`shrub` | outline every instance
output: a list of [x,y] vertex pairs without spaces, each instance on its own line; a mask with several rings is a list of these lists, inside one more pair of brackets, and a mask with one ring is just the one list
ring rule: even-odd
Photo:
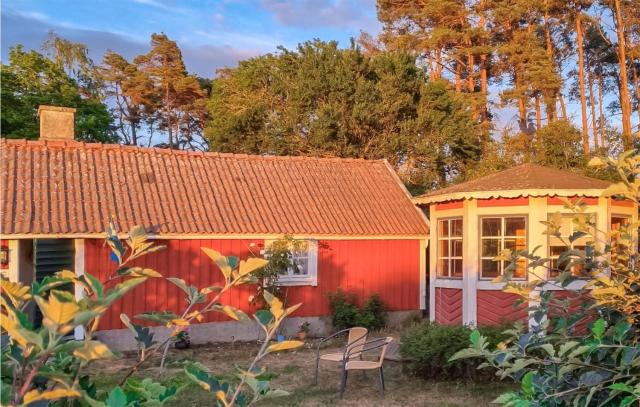
[[332,322],[334,327],[339,330],[345,329],[357,326],[365,327],[370,330],[378,330],[383,328],[386,324],[386,315],[384,303],[376,293],[372,295],[366,300],[362,310],[357,307],[357,296],[353,293],[348,293],[341,289],[336,290],[338,291],[329,294],[329,304],[332,315]]
[[[482,361],[478,359],[471,359],[448,361],[452,356],[459,351],[468,347],[469,337],[472,331],[469,327],[462,325],[442,325],[429,321],[425,321],[408,329],[401,338],[400,352],[403,357],[411,360],[410,364],[414,373],[426,378],[447,379],[457,379],[462,378],[487,380],[490,376],[485,372],[476,370]],[[502,331],[502,325],[499,326],[484,326],[479,328],[490,340],[495,345],[508,337]]]

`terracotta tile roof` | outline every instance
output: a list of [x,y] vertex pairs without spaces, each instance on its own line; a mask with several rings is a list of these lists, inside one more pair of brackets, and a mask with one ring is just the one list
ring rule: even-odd
[[415,203],[428,203],[454,199],[527,196],[555,195],[573,192],[573,195],[585,195],[598,196],[600,191],[608,187],[610,182],[588,177],[571,172],[532,164],[523,164],[509,169],[472,180],[436,190],[414,198]]
[[73,141],[32,141],[3,139],[0,143],[2,187],[0,201],[1,231],[5,234],[97,234],[103,232],[110,217],[115,216],[118,230],[126,231],[138,223],[151,232],[166,235],[213,234],[292,234],[317,235],[427,235],[427,221],[412,203],[408,194],[391,168],[385,161],[369,161],[353,159],[257,156],[176,151],[115,145],[90,144]]

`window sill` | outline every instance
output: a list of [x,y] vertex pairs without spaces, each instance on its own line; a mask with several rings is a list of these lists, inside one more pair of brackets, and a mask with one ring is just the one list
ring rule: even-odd
[[317,286],[317,280],[310,278],[306,278],[302,279],[279,279],[277,285],[282,286]]

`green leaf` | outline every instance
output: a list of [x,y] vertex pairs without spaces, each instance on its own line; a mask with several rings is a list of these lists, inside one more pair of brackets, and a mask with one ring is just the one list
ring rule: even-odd
[[534,373],[535,372],[529,371],[523,376],[521,384],[523,392],[527,395],[533,395],[534,391],[533,383]]
[[108,407],[127,407],[127,399],[125,394],[121,387],[116,387],[111,390],[105,402]]
[[171,321],[179,318],[175,313],[168,311],[163,311],[161,312],[147,312],[136,315],[135,318],[140,319],[145,321],[154,322],[158,323],[165,324]]
[[591,330],[593,335],[595,339],[600,340],[603,338],[606,326],[605,320],[601,318],[599,319],[593,323]]
[[474,329],[472,333],[470,335],[470,342],[475,346],[477,346],[481,337],[479,330],[475,329]]
[[202,251],[218,266],[227,280],[231,276],[232,268],[229,263],[228,258],[224,256],[217,251],[213,249],[202,247]]
[[255,316],[259,323],[264,326],[268,326],[274,318],[272,313],[268,310],[260,310],[255,313]]
[[172,277],[166,278],[172,283],[178,287],[185,293],[186,293],[188,297],[191,293],[191,292],[190,288],[183,279]]
[[83,360],[88,361],[99,359],[109,358],[113,356],[113,355],[109,348],[105,344],[98,341],[93,340],[83,341],[83,346],[77,349],[73,353],[73,355]]
[[619,383],[614,383],[607,387],[612,390],[622,391],[630,393],[634,393],[634,389],[630,386],[625,383],[617,382]]

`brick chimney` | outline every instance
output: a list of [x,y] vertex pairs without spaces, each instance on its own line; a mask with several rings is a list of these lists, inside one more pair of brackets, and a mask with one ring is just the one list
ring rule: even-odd
[[67,140],[74,140],[74,135],[75,115],[76,109],[66,107],[43,105],[38,106],[38,115],[40,123],[40,139]]

